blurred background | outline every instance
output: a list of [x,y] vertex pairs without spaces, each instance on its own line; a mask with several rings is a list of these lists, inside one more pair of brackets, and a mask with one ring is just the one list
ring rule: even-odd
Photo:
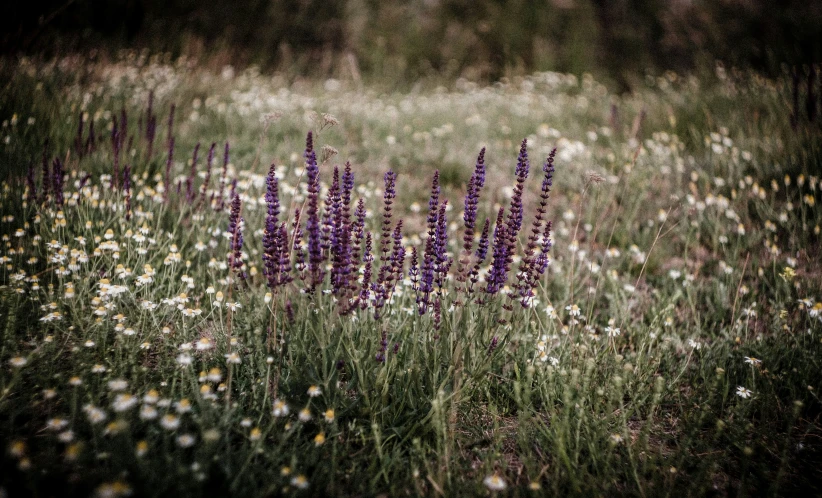
[[409,82],[428,77],[451,79],[459,77],[488,82],[507,76],[549,69],[578,74],[588,71],[617,91],[630,90],[649,70],[656,73],[669,69],[681,72],[711,66],[716,59],[730,66],[755,69],[771,75],[786,67],[822,61],[822,2],[803,0],[395,0],[30,0],[6,4],[0,23],[0,50],[5,54],[35,54],[48,57],[79,53],[98,58],[113,57],[120,48],[135,48],[194,57],[206,64],[244,66],[249,64],[295,76],[344,76]]

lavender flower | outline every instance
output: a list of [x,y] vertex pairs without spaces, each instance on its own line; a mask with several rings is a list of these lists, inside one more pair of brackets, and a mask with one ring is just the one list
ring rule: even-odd
[[509,240],[509,250],[510,256],[512,256],[516,245],[517,236],[522,226],[523,216],[523,211],[522,198],[524,187],[524,183],[527,178],[530,166],[527,154],[527,138],[522,141],[516,169],[516,183],[513,194],[507,222],[507,233]]
[[442,292],[448,272],[450,268],[452,261],[446,254],[448,241],[446,212],[448,201],[444,200],[438,212],[436,227],[434,248],[435,264],[435,282],[437,286],[437,293],[442,296]]
[[402,243],[402,230],[403,220],[399,219],[392,235],[393,241],[393,246],[391,260],[393,276],[392,278],[393,282],[397,282],[403,279],[404,262],[406,253],[405,248]]
[[[469,180],[468,189],[465,199],[465,208],[463,217],[466,228],[473,236],[473,231],[475,227],[479,195],[485,181],[485,164],[484,162],[485,148],[482,148],[478,156],[474,172]],[[470,252],[470,248],[467,250]]]
[[[394,286],[393,276],[394,272],[394,262],[392,256],[391,246],[392,242],[391,231],[392,207],[393,201],[396,196],[395,186],[396,176],[392,171],[387,171],[384,176],[383,213],[382,228],[380,242],[381,247],[380,264],[380,269],[377,280],[373,285],[374,297],[375,318],[379,318],[381,310]],[[401,222],[398,227],[401,229]]]
[[408,277],[411,281],[411,289],[416,293],[419,288],[420,278],[419,258],[417,256],[417,247],[411,247],[411,264],[408,268]]
[[387,171],[384,176],[383,211],[382,229],[381,238],[381,263],[386,264],[389,254],[391,246],[391,231],[392,209],[393,200],[396,196],[395,186],[396,176],[392,171]]
[[430,303],[430,294],[433,290],[434,280],[434,274],[436,269],[437,253],[437,241],[436,237],[437,229],[437,221],[439,217],[439,196],[440,192],[439,181],[439,172],[437,169],[434,174],[429,202],[429,211],[427,219],[428,235],[425,244],[421,269],[421,277],[416,299],[419,314],[422,315],[426,313]]
[[360,249],[364,236],[364,227],[366,214],[366,211],[363,199],[359,199],[354,213],[355,219],[352,228],[352,233],[354,236],[354,243],[352,247],[352,253],[351,257],[352,261],[358,261],[360,257]]
[[304,280],[304,272],[306,268],[305,259],[305,253],[302,241],[303,233],[301,227],[301,213],[300,208],[296,208],[293,225],[294,231],[292,246],[293,250],[295,253],[295,267],[299,273],[300,279]]
[[291,282],[293,279],[290,272],[290,256],[288,234],[286,223],[282,223],[280,226],[278,236],[276,243],[279,250],[278,254],[279,262],[279,267],[277,270],[278,285],[285,285]]
[[[333,213],[333,227],[331,251],[332,255],[332,286],[334,294],[338,296],[347,296],[350,290],[350,276],[352,263],[351,254],[351,232],[350,209],[351,191],[353,187],[353,175],[350,163],[346,163],[345,170],[343,174],[340,194],[334,198]],[[347,308],[343,307],[344,313]]]
[[322,283],[324,276],[324,270],[322,264],[324,260],[322,249],[322,239],[320,230],[319,207],[319,168],[313,146],[313,135],[309,131],[306,141],[306,148],[304,156],[306,160],[306,170],[308,186],[307,212],[306,229],[308,240],[309,273],[310,281],[308,289],[311,293]]
[[364,271],[359,300],[360,309],[364,310],[367,308],[370,296],[373,258],[371,254],[372,244],[371,232],[366,231],[365,238],[365,247],[363,257]]
[[335,165],[332,175],[332,184],[327,193],[324,204],[325,208],[323,214],[321,226],[321,247],[324,255],[329,254],[335,235],[336,228],[335,225],[335,211],[339,211],[341,200],[340,189],[339,170]]
[[266,190],[265,199],[267,206],[267,220],[271,219],[276,222],[280,212],[280,205],[278,191],[278,180],[276,176],[276,165],[272,162],[266,181]]
[[527,140],[522,141],[516,169],[516,182],[506,223],[503,226],[503,211],[501,207],[497,220],[497,224],[494,231],[494,244],[492,266],[487,285],[486,292],[490,294],[496,294],[507,283],[507,275],[513,260],[516,249],[519,232],[522,226],[523,212],[522,198],[524,187],[524,183],[527,178],[529,170],[529,163],[527,153]]
[[500,207],[494,230],[493,253],[491,269],[488,276],[486,291],[489,294],[495,294],[504,286],[507,279],[508,263],[507,265],[508,249],[508,237],[506,233],[507,227],[504,222],[504,208]]
[[468,288],[468,293],[473,292],[473,287],[478,281],[479,269],[486,259],[489,242],[490,219],[486,218],[476,252],[475,253],[475,263],[470,272],[469,275],[470,284]]
[[276,177],[276,167],[272,163],[267,179],[267,188],[265,198],[267,205],[267,213],[265,221],[265,228],[263,236],[263,274],[267,279],[269,288],[273,291],[279,283],[278,278],[280,262],[280,228],[277,221],[280,209],[278,197],[278,183]]
[[242,269],[243,265],[242,258],[243,236],[242,232],[243,220],[241,216],[241,201],[239,195],[235,194],[233,198],[229,218],[229,223],[227,232],[231,234],[230,252],[228,261],[229,267],[238,272],[241,279],[246,279],[245,273]]
[[550,261],[548,255],[552,246],[551,238],[552,222],[548,221],[545,226],[543,231],[541,249],[540,254],[537,258],[535,264],[535,269],[539,275],[543,275],[545,272]]
[[550,249],[550,221],[548,224],[546,236],[543,240],[543,250],[538,257],[534,257],[538,244],[538,240],[543,233],[542,225],[553,181],[554,166],[553,165],[556,149],[554,149],[549,155],[543,168],[544,176],[541,188],[540,200],[525,250],[524,256],[519,268],[517,288],[522,307],[528,307],[534,294],[533,289],[536,284],[538,276],[544,273],[544,269],[547,265],[547,254]]
[[380,348],[375,357],[376,361],[379,363],[384,363],[386,359],[386,353],[388,345],[387,333],[386,331],[382,331],[381,339],[380,344]]
[[480,191],[485,182],[485,166],[484,162],[485,148],[482,148],[478,156],[474,172],[469,180],[467,187],[467,191],[464,202],[464,211],[463,218],[465,226],[463,237],[463,251],[459,262],[459,266],[457,274],[457,280],[464,283],[468,277],[468,273],[470,273],[470,262],[473,245]]

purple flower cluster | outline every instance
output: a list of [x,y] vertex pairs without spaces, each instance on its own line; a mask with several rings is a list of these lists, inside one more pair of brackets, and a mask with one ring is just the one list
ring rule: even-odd
[[487,281],[486,292],[493,295],[500,291],[507,282],[508,275],[514,256],[523,219],[523,208],[522,199],[524,188],[524,183],[527,178],[530,166],[527,153],[527,140],[522,140],[516,168],[516,183],[512,197],[507,220],[503,224],[504,214],[503,207],[499,210],[494,231],[493,250],[493,256],[491,270]]
[[242,231],[243,221],[241,214],[241,201],[239,195],[235,194],[232,201],[227,232],[231,235],[230,250],[228,258],[229,267],[238,273],[241,279],[245,279],[246,275],[243,269],[242,252],[243,242],[243,235]]
[[428,236],[425,243],[421,268],[420,282],[417,291],[416,301],[420,315],[425,314],[431,304],[430,296],[434,289],[434,276],[436,271],[437,249],[437,228],[439,216],[439,197],[440,193],[439,178],[439,170],[434,173],[429,201],[429,211],[427,219]]
[[[518,275],[517,294],[523,307],[528,307],[534,294],[533,290],[539,277],[543,275],[549,263],[548,254],[551,247],[551,222],[544,220],[547,205],[553,183],[554,166],[552,166],[557,149],[553,149],[549,155],[543,168],[544,176],[541,187],[540,200],[535,216],[522,261],[519,268]],[[535,254],[539,245],[541,253]]]
[[308,239],[308,260],[309,282],[307,290],[313,293],[323,280],[325,272],[323,265],[324,261],[322,243],[322,236],[320,228],[319,201],[320,184],[319,179],[319,168],[313,146],[313,135],[310,131],[307,136],[304,157],[306,161],[306,173],[308,185],[308,193],[306,213],[306,231]]
[[[363,199],[354,199],[354,176],[350,163],[334,167],[330,184],[321,207],[320,169],[314,147],[314,135],[309,131],[304,152],[308,195],[304,206],[294,206],[292,221],[279,219],[283,213],[275,165],[271,165],[266,182],[266,209],[262,245],[262,275],[272,292],[292,282],[297,275],[308,294],[319,295],[318,289],[332,294],[341,314],[372,308],[377,319],[383,314],[398,283],[405,279],[407,258],[409,279],[420,316],[431,312],[436,326],[441,323],[449,278],[457,280],[456,295],[476,293],[484,265],[488,265],[483,289],[486,296],[494,296],[506,285],[523,226],[523,194],[530,167],[526,140],[522,141],[516,167],[516,181],[510,205],[481,220],[480,198],[486,182],[486,148],[480,150],[466,189],[462,219],[464,226],[459,243],[449,240],[449,201],[441,198],[439,171],[432,179],[426,222],[426,234],[422,247],[405,247],[402,221],[394,218],[398,176],[392,171],[385,172],[381,218],[374,234],[366,226],[367,213]],[[236,189],[236,180],[228,180],[229,144],[225,143],[219,183],[211,188],[217,143],[209,147],[202,183],[198,178],[200,143],[196,144],[184,179],[173,185],[175,142],[173,134],[175,108],[173,104],[168,115],[163,197],[168,202],[174,188],[195,210],[208,205],[220,212],[230,198],[229,227],[230,243],[228,259],[231,270],[246,279],[242,258],[243,234],[242,204]],[[555,151],[550,154],[543,168],[544,175],[539,203],[516,275],[515,292],[508,294],[526,306],[530,305],[537,282],[549,263],[552,224],[544,218],[553,180]],[[131,219],[132,167],[121,162],[134,137],[129,137],[128,117],[124,109],[113,118],[110,140],[113,162],[111,187],[123,191],[127,219]],[[36,185],[34,169],[30,169],[26,179],[27,198],[63,206],[64,165],[60,159],[49,159],[48,144],[44,145],[41,186]],[[150,161],[158,131],[152,96],[137,125],[139,140],[148,147],[145,158]],[[74,145],[80,158],[97,147],[93,121],[81,116]],[[457,261],[457,271],[450,270]]]
[[[397,190],[397,175],[391,170],[384,175],[383,206],[378,236],[379,248],[374,248],[375,236],[365,227],[367,215],[363,199],[359,199],[351,213],[354,176],[349,162],[343,171],[336,165],[320,212],[320,173],[314,149],[313,134],[309,132],[304,155],[306,162],[307,192],[303,222],[300,207],[295,212],[291,242],[285,224],[278,219],[281,212],[275,166],[271,166],[266,183],[267,210],[263,238],[263,274],[271,291],[292,281],[291,269],[295,268],[308,293],[313,294],[324,286],[327,264],[330,268],[327,292],[332,293],[341,314],[373,308],[375,318],[379,319],[396,286],[405,276],[406,248],[403,243],[403,220],[393,221],[393,207]],[[515,172],[516,182],[509,209],[500,206],[494,220],[487,218],[483,221],[478,243],[474,246],[478,225],[480,193],[485,183],[485,149],[480,150],[464,201],[462,251],[455,277],[458,282],[457,293],[473,294],[480,279],[481,269],[491,253],[484,289],[485,296],[497,295],[506,285],[523,225],[523,194],[530,167],[527,151],[527,141],[522,141]],[[454,260],[451,256],[448,228],[448,201],[440,198],[439,172],[435,172],[432,181],[426,221],[427,234],[421,254],[416,246],[411,248],[408,274],[420,316],[433,311],[436,327],[441,323],[445,292]],[[544,177],[539,203],[522,260],[518,268],[515,289],[508,297],[519,299],[524,307],[530,304],[539,276],[543,275],[549,260],[551,223],[544,220],[554,172],[553,151],[543,167]],[[232,215],[238,210],[238,199],[234,196]],[[358,267],[362,276],[359,282],[355,279]],[[231,244],[235,254],[238,249],[236,241]]]
[[267,186],[265,198],[267,206],[267,210],[263,240],[263,274],[266,278],[268,286],[272,291],[291,282],[293,278],[290,273],[290,251],[286,223],[278,223],[280,208],[278,189],[278,182],[276,176],[276,166],[272,163],[267,179]]

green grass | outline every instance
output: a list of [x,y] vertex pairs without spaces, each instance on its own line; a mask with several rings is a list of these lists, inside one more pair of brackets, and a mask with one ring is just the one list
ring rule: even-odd
[[[667,74],[631,96],[615,96],[591,79],[544,73],[483,88],[464,81],[404,94],[337,81],[302,81],[292,84],[252,71],[216,74],[180,63],[169,66],[128,59],[106,65],[2,61],[6,84],[0,94],[3,264],[0,276],[0,486],[12,495],[133,493],[137,495],[375,495],[784,496],[821,493],[822,295],[819,124],[805,121],[791,128],[789,81],[766,81],[752,74],[718,74],[703,81]],[[557,147],[557,169],[547,217],[555,222],[551,262],[528,309],[504,296],[465,295],[449,280],[439,330],[431,314],[418,315],[410,281],[400,282],[380,319],[369,309],[342,316],[332,294],[305,293],[297,272],[295,282],[270,294],[262,274],[265,176],[272,161],[278,166],[284,222],[305,202],[304,137],[313,128],[316,146],[338,151],[320,166],[324,196],[333,166],[351,160],[355,176],[354,199],[363,198],[370,214],[366,228],[378,236],[384,171],[399,173],[394,219],[403,217],[403,245],[423,250],[430,178],[440,170],[454,258],[460,255],[463,197],[479,148],[487,147],[488,180],[480,198],[478,225],[509,203],[519,142],[527,137],[532,174],[526,184],[524,231],[531,227],[545,157]],[[207,200],[220,183],[221,153],[203,202],[188,203],[173,191],[163,200],[167,111],[176,104],[173,181],[185,181],[194,144],[200,142],[200,172],[210,143],[232,145],[228,173],[243,201],[245,282],[226,267],[228,213]],[[113,158],[107,127],[125,106],[133,141],[123,160],[132,166],[131,220],[125,220],[126,192],[108,187]],[[49,139],[48,155],[66,162],[65,207],[27,190],[24,172],[33,164],[39,193],[43,140]],[[81,159],[73,145],[81,112],[93,120],[101,143]],[[137,124],[152,90],[159,135],[151,156]],[[388,351],[385,363],[375,361],[384,333]],[[375,277],[379,268],[379,240],[375,238]],[[507,485],[492,491],[494,476]],[[137,283],[152,268],[152,282]],[[212,349],[195,349],[201,339]]]

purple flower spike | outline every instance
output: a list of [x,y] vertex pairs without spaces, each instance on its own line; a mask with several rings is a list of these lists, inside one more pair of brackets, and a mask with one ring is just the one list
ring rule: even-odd
[[324,256],[330,253],[332,245],[336,243],[337,227],[336,221],[338,220],[341,207],[341,199],[339,169],[335,165],[332,175],[332,184],[329,189],[325,201],[325,207],[322,219],[321,230],[321,245]]
[[305,259],[305,253],[302,242],[303,234],[301,227],[301,212],[299,207],[295,209],[295,213],[293,225],[294,229],[293,242],[293,250],[295,253],[295,267],[299,273],[300,279],[305,280],[304,272],[306,268]]
[[444,287],[448,272],[452,263],[452,259],[446,254],[448,241],[446,212],[448,202],[447,200],[442,203],[438,212],[435,239],[435,248],[434,252],[435,258],[435,282],[437,286],[438,295],[441,295]]
[[279,249],[279,268],[277,269],[279,285],[285,285],[294,280],[290,272],[291,267],[288,234],[286,223],[282,223],[280,226],[279,232],[277,240],[277,245]]
[[391,246],[391,233],[392,207],[393,201],[396,196],[395,186],[396,176],[392,171],[387,171],[384,176],[383,212],[382,230],[381,237],[381,263],[386,264],[389,254]]
[[[533,290],[539,276],[543,274],[548,263],[548,253],[550,249],[550,235],[551,225],[549,221],[543,229],[543,223],[551,188],[553,184],[554,162],[556,148],[549,155],[543,168],[544,176],[541,188],[540,200],[525,250],[524,256],[519,268],[517,287],[520,302],[523,307],[528,307],[534,294]],[[541,235],[543,239],[540,254],[536,256],[536,252]]]
[[312,292],[322,283],[324,276],[322,242],[319,213],[319,168],[313,146],[313,135],[310,131],[307,136],[305,154],[308,189],[306,230],[308,239],[308,265],[310,280],[307,290]]
[[386,359],[386,353],[388,345],[387,332],[383,330],[381,337],[380,346],[379,350],[375,356],[376,361],[379,363],[384,363]]
[[[527,307],[533,294],[533,288],[539,275],[543,274],[548,263],[548,253],[550,249],[550,241],[551,221],[547,222],[544,229],[542,225],[553,181],[554,166],[553,165],[556,149],[554,149],[549,155],[543,168],[544,176],[542,184],[539,203],[521,267],[519,292],[522,306]],[[535,253],[541,236],[543,240],[539,256],[535,257]]]
[[393,282],[401,281],[403,277],[404,265],[406,250],[402,243],[402,230],[403,220],[399,220],[392,235],[393,241],[393,246],[391,259],[393,275]]
[[479,269],[486,259],[489,243],[490,219],[486,218],[484,225],[475,255],[475,263],[471,270],[469,277],[471,283],[468,289],[468,292],[473,292],[474,285],[478,282],[479,276]]
[[427,220],[428,236],[425,243],[421,269],[421,277],[416,299],[419,314],[422,315],[426,313],[431,303],[430,298],[430,294],[434,288],[434,274],[436,269],[437,257],[437,242],[436,238],[437,228],[437,221],[439,217],[439,196],[440,192],[439,179],[439,172],[437,169],[434,174],[429,202],[429,209]]
[[[335,295],[344,297],[346,302],[350,293],[353,289],[351,283],[351,277],[353,262],[357,260],[353,257],[352,248],[353,227],[351,221],[351,195],[354,185],[354,176],[351,170],[351,165],[347,161],[342,177],[341,190],[338,207],[335,214],[335,242],[332,246],[332,252],[334,273],[332,285]],[[348,307],[342,306],[343,313],[347,312]]]
[[240,278],[244,280],[246,277],[245,272],[241,270],[243,266],[242,257],[243,237],[242,230],[243,220],[241,216],[241,201],[239,195],[235,194],[232,201],[227,232],[231,234],[230,250],[229,257],[229,267],[238,272]]
[[279,214],[280,208],[278,196],[278,183],[276,177],[276,167],[273,163],[270,168],[267,180],[267,188],[265,197],[267,205],[267,212],[263,237],[263,274],[267,279],[269,287],[272,291],[279,285],[279,276],[281,252],[283,247],[283,241],[287,252],[287,236],[284,242],[280,235],[280,227],[277,218]]
[[280,213],[280,205],[278,193],[278,181],[276,175],[276,167],[274,163],[272,163],[266,180],[266,191],[265,198],[267,205],[267,215],[274,221],[276,221]]
[[[464,284],[469,277],[471,270],[471,255],[473,247],[480,192],[485,182],[485,164],[484,160],[485,148],[482,148],[478,156],[474,172],[468,182],[466,195],[464,201],[464,212],[463,217],[465,228],[463,235],[463,246],[456,277],[458,282]],[[467,286],[458,286],[456,291],[468,290]]]
[[418,291],[419,277],[418,256],[416,247],[412,247],[411,263],[409,269],[409,277],[411,281],[413,291],[416,292]]
[[523,211],[522,198],[524,187],[524,183],[527,178],[530,166],[527,154],[527,139],[524,139],[521,144],[516,170],[516,185],[514,188],[514,193],[512,197],[507,226],[509,238],[512,240],[511,248],[515,247],[516,238],[522,226],[523,216]]
[[493,252],[493,256],[491,268],[488,277],[486,291],[489,294],[495,294],[504,286],[507,279],[507,273],[508,269],[506,260],[508,251],[508,237],[506,233],[506,226],[504,222],[504,208],[500,207],[494,229]]
[[355,219],[352,228],[352,232],[354,240],[351,256],[352,261],[359,261],[360,257],[360,250],[364,236],[364,227],[366,214],[366,211],[363,199],[359,199],[354,214]]
[[361,309],[365,310],[368,306],[370,295],[372,271],[372,266],[373,258],[371,254],[372,242],[371,232],[366,231],[365,238],[365,247],[363,257],[364,268],[362,285],[359,297],[359,304]]

